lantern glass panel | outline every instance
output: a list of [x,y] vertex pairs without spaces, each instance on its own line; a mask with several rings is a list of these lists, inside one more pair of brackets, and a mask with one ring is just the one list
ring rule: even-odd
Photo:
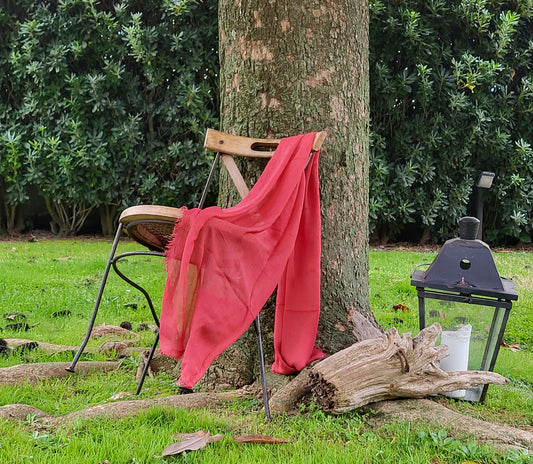
[[[443,335],[436,341],[436,345],[443,343],[448,345],[450,355],[441,362],[441,367],[445,370],[452,371],[459,370],[476,370],[493,371],[510,309],[498,306],[488,306],[455,301],[428,298],[424,298],[425,327],[437,322],[442,326]],[[479,385],[466,390],[451,392],[450,397],[460,397],[468,401],[484,401],[488,385]]]
[[[494,353],[494,346],[488,346],[488,340],[494,316],[494,308],[463,303],[426,299],[426,327],[436,322],[441,325],[443,332],[454,332],[467,325],[472,325],[468,354],[468,370],[488,370],[488,365],[484,366],[486,358],[485,353],[486,348],[489,348],[489,353]],[[440,336],[436,345],[440,345],[441,341]]]

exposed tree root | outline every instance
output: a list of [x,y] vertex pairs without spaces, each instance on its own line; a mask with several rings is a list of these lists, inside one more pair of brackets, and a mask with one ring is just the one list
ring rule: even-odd
[[39,409],[29,405],[23,404],[11,404],[0,407],[0,419],[3,419],[17,421],[22,421],[27,420],[28,416],[32,416],[37,419],[40,419],[50,417],[47,413],[44,412]]
[[[515,449],[533,450],[533,432],[512,427],[488,422],[455,412],[434,401],[423,399],[410,399],[406,400],[384,401],[366,406],[375,413],[370,422],[377,426],[393,422],[423,422],[435,428],[445,428],[452,434],[471,436],[477,443],[489,445],[499,450]],[[132,416],[155,406],[164,406],[183,409],[195,409],[213,407],[222,402],[226,402],[234,399],[253,398],[259,394],[259,388],[244,388],[236,391],[215,393],[196,393],[141,400],[124,400],[98,405],[62,416],[51,416],[36,408],[22,404],[14,404],[0,407],[0,417],[7,420],[26,421],[29,414],[39,420],[42,426],[56,427],[70,425],[74,420],[100,418],[119,419]],[[280,401],[276,404],[275,396],[271,404],[272,413],[279,413],[289,409],[287,405],[293,403]],[[297,384],[308,377],[306,375],[295,381]],[[285,407],[278,408],[277,404],[282,404]]]
[[[423,422],[435,428],[446,428],[452,434],[467,434],[479,443],[490,445],[498,449],[533,449],[533,431],[488,422],[455,412],[437,402],[425,399],[402,399],[393,401],[382,401],[368,405],[376,414],[371,419],[377,426],[394,421]],[[128,417],[155,406],[166,406],[174,408],[191,409],[210,407],[232,399],[255,398],[261,393],[256,387],[246,387],[237,391],[213,393],[195,393],[184,395],[175,395],[161,398],[124,400],[98,405],[62,416],[51,416],[40,410],[29,405],[15,404],[0,407],[0,418],[23,421],[30,415],[35,418],[44,426],[56,427],[66,425],[77,419],[88,419],[102,417],[117,419]],[[423,333],[413,340],[413,347],[402,345],[409,369],[401,369],[404,364],[395,362],[396,357],[389,352],[383,364],[395,368],[392,377],[396,379],[391,385],[398,392],[399,376],[405,375],[413,369],[422,378],[430,373],[432,383],[444,376],[440,372],[434,377],[433,361],[441,356],[440,349],[433,347],[433,355],[420,364],[410,357],[422,345],[427,344],[423,352],[431,352],[431,343],[434,333]],[[35,383],[41,380],[53,377],[64,377],[73,375],[65,370],[69,363],[41,363],[7,367],[0,370],[0,384],[12,385],[21,382]],[[303,371],[288,385],[277,392],[269,401],[272,414],[281,414],[295,408],[302,398],[311,394],[310,371],[321,365],[322,361]],[[119,362],[78,362],[76,371],[81,373],[96,370],[110,370],[118,368]],[[39,343],[39,348],[47,352],[72,351],[78,348]],[[397,347],[409,339],[396,340],[393,344],[385,343],[393,334],[379,334],[384,353],[393,345]],[[31,340],[9,339],[9,347],[14,348],[32,342]],[[367,341],[358,343],[365,346],[367,356],[379,343]],[[345,372],[347,364],[345,360],[340,363],[339,372]],[[336,359],[326,359],[328,366]],[[463,384],[454,384],[449,387],[458,388]],[[350,408],[354,408],[355,401],[350,400]],[[427,373],[423,366],[431,366]],[[125,346],[129,349],[144,350]],[[396,372],[398,364],[401,372]],[[408,384],[417,384],[411,380]],[[432,391],[423,391],[426,395]]]
[[269,403],[270,410],[273,415],[279,415],[293,411],[301,400],[305,397],[311,396],[311,385],[309,381],[309,376],[311,368],[310,365],[303,370],[289,383],[286,386],[279,390],[270,398]]
[[[75,346],[57,345],[44,342],[35,342],[37,341],[26,339],[10,338],[5,340],[9,348],[14,350],[20,347],[27,346],[34,346],[39,349],[46,353],[51,354],[65,352],[74,352],[79,348]],[[91,349],[86,350],[91,352]]]
[[[0,368],[0,385],[13,385],[26,382],[30,384],[34,384],[42,380],[53,378],[59,378],[74,375],[65,369],[71,364],[67,362],[51,362],[49,363],[39,363],[18,365],[2,368]],[[105,372],[116,369],[121,365],[117,362],[107,362],[86,361],[77,363],[76,370],[77,373],[85,373],[97,370]]]
[[531,431],[485,421],[456,412],[435,401],[424,399],[404,399],[406,400],[385,401],[366,406],[377,414],[374,418],[376,425],[397,421],[404,422],[422,422],[437,428],[445,428],[455,434],[466,434],[471,436],[477,443],[489,445],[497,449],[503,450],[513,448],[518,449],[533,450],[533,432]]
[[252,398],[256,396],[259,390],[255,386],[228,392],[210,393],[196,393],[141,400],[123,400],[94,406],[62,416],[51,416],[36,408],[27,405],[15,404],[0,407],[0,418],[23,421],[30,414],[40,419],[44,423],[54,427],[68,424],[77,419],[91,419],[101,417],[112,419],[119,419],[132,416],[155,406],[166,406],[181,409],[196,409],[209,407],[235,399]]
[[[60,345],[26,339],[8,338],[10,339],[4,339],[8,347],[13,350],[22,349],[27,346],[30,349],[39,349],[48,354],[53,354],[57,353],[70,352],[75,353],[80,347],[76,346]],[[118,356],[128,356],[148,349],[144,347],[138,347],[130,346],[135,342],[130,340],[121,340],[119,341],[104,341],[98,348],[90,347],[86,347],[85,352],[90,353],[94,353],[98,352],[109,355],[114,354]]]

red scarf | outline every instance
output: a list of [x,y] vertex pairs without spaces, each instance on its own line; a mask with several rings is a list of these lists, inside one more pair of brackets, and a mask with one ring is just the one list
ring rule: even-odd
[[226,209],[215,207],[185,210],[182,219],[175,225],[174,238],[167,251],[167,280],[163,297],[160,328],[161,352],[182,360],[179,384],[190,389],[203,375],[213,360],[240,337],[252,323],[274,290],[278,285],[274,334],[275,359],[272,370],[283,375],[298,372],[311,362],[325,355],[314,346],[317,332],[320,307],[320,210],[318,172],[318,152],[312,156],[306,169],[315,134],[283,138],[260,178],[250,192],[237,206]]

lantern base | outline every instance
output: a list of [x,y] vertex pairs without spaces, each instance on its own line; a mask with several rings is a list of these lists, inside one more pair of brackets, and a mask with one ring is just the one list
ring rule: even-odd
[[465,391],[465,395],[461,399],[465,401],[472,402],[477,402],[482,403],[484,402],[488,385],[477,385],[479,386],[474,386]]

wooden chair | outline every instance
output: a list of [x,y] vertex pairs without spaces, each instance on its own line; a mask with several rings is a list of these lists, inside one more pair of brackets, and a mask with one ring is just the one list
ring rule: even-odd
[[[75,367],[89,340],[93,329],[111,266],[120,277],[142,293],[146,299],[157,327],[159,327],[159,318],[149,294],[146,290],[123,274],[118,267],[118,263],[121,259],[133,256],[146,255],[163,257],[166,248],[172,238],[175,223],[182,215],[182,208],[151,205],[141,205],[128,208],[122,212],[109,257],[104,271],[85,337],[67,371],[74,372]],[[219,160],[223,162],[241,198],[245,197],[250,192],[233,157],[271,158],[280,139],[260,139],[231,135],[208,128],[204,144],[205,148],[215,151],[216,155],[198,206],[202,209]],[[267,392],[263,351],[259,316],[253,321],[256,332],[265,410],[266,417],[270,419]],[[149,250],[143,250],[116,254],[118,244],[124,232],[134,240]],[[159,333],[156,336],[137,387],[136,396],[140,392],[152,358],[159,342]],[[326,132],[317,132],[310,155],[320,149],[326,136]]]

